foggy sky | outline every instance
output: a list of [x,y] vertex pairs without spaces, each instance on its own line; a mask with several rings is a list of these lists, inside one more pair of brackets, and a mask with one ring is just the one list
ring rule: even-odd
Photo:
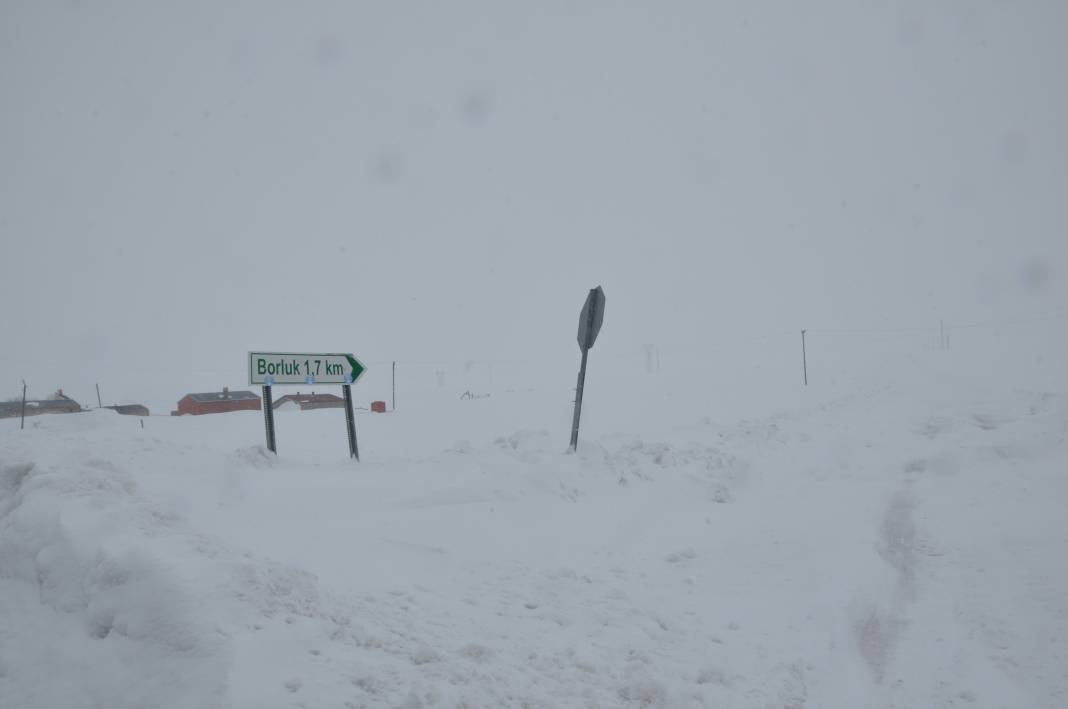
[[242,383],[249,349],[352,351],[368,362],[575,358],[574,330],[586,289],[602,284],[608,297],[601,349],[694,343],[806,327],[892,327],[1064,313],[1068,302],[1068,91],[1067,4],[1058,0],[910,2],[397,2],[383,3],[0,1],[0,366],[0,397],[15,395],[26,377],[40,396],[61,385],[91,403],[94,381],[127,400]]

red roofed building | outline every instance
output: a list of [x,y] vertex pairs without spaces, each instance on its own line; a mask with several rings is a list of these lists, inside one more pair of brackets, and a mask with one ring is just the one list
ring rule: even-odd
[[172,412],[172,415],[198,415],[247,410],[261,411],[261,398],[251,391],[231,391],[225,386],[221,392],[199,393],[193,393],[185,395],[178,403],[177,410]]

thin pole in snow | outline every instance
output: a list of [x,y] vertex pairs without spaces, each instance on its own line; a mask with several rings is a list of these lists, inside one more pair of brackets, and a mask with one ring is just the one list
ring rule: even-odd
[[570,444],[570,449],[574,452],[577,448],[581,411],[588,354],[588,347],[584,347],[582,351],[580,369],[577,380],[576,397],[574,405],[573,422]]
[[354,414],[351,391],[351,386],[345,383],[342,388],[344,397],[346,416],[347,431],[350,450],[350,457],[359,462],[359,454],[355,426]]
[[596,335],[594,329],[597,316],[597,304],[594,298],[597,289],[591,289],[588,300],[589,306],[586,316],[585,333],[585,341],[581,343],[581,360],[576,389],[576,397],[574,405],[573,423],[570,444],[570,451],[577,451],[577,446],[587,364],[588,352]]
[[262,388],[263,395],[262,400],[266,434],[266,441],[268,450],[277,455],[275,431],[273,412],[273,406],[271,386],[265,384]]
[[802,346],[803,360],[803,369],[804,385],[807,386],[808,385],[807,374],[807,357],[805,337],[807,331],[803,328],[801,331]]

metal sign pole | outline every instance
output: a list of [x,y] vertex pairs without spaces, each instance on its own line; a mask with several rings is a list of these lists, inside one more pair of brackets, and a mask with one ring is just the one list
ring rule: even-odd
[[570,444],[570,450],[575,451],[577,447],[584,383],[585,378],[588,352],[588,348],[582,349],[582,355],[576,390],[576,395]]
[[359,460],[355,429],[355,422],[350,385],[358,381],[366,370],[363,364],[351,353],[250,352],[248,356],[249,386],[262,385],[264,417],[268,450],[277,454],[273,411],[272,388],[276,385],[295,385],[340,384],[343,388],[351,457]]
[[262,389],[263,395],[263,401],[267,448],[273,453],[277,454],[273,413],[273,405],[271,391],[271,386],[264,385]]
[[359,462],[359,454],[355,428],[353,404],[350,385],[346,384],[342,386],[344,397],[346,414],[348,438],[350,451],[350,457]]
[[573,452],[577,449],[579,426],[587,362],[588,352],[593,345],[599,332],[603,318],[604,302],[603,290],[599,287],[590,290],[580,315],[578,334],[578,343],[582,352],[582,356],[576,389],[576,395],[570,447]]

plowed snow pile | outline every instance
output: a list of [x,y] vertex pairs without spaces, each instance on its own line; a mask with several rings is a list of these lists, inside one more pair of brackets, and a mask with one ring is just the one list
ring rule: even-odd
[[279,457],[259,447],[263,422],[257,413],[138,420],[100,411],[0,425],[0,707],[653,707],[1068,707],[1068,550],[1067,395],[951,384],[931,378],[806,400],[754,419],[696,415],[647,437],[601,427],[572,454],[565,452],[567,429],[500,429],[504,410],[524,403],[504,397],[427,404],[427,412],[359,416],[363,463],[347,461],[340,411],[279,413]]

